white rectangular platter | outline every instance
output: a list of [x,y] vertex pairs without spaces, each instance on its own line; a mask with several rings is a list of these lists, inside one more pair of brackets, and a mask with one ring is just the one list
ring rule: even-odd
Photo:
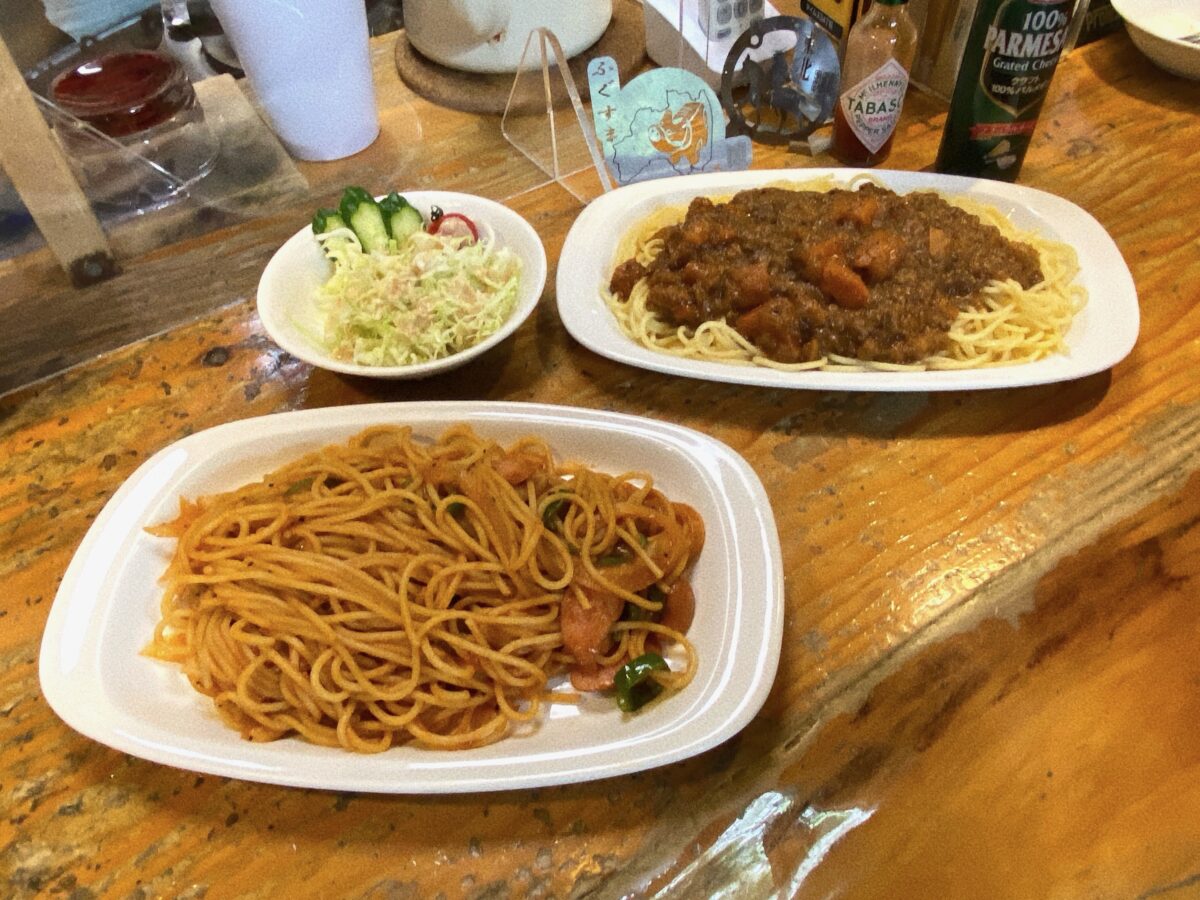
[[[684,759],[730,738],[756,714],[771,687],[779,657],[783,614],[783,575],[778,536],[767,497],[757,476],[737,453],[712,438],[680,426],[621,414],[523,403],[379,404],[292,412],[227,424],[186,437],[149,458],[116,492],[88,532],[68,568],[51,610],[42,643],[39,674],[45,698],[60,717],[80,733],[129,754],[182,769],[282,785],[382,793],[443,793],[526,788],[616,776]],[[441,751],[401,747],[370,756],[285,739],[269,743],[249,743],[220,721],[209,699],[193,691],[178,667],[142,656],[159,616],[160,580],[174,543],[145,533],[145,527],[174,517],[180,495],[192,498],[252,482],[286,461],[380,423],[407,424],[431,439],[458,421],[468,423],[481,435],[506,443],[530,434],[545,438],[560,460],[572,459],[607,472],[646,470],[669,498],[693,505],[704,518],[708,537],[693,574],[698,609],[689,635],[698,652],[699,672],[687,688],[631,716],[620,713],[611,697],[592,695],[578,706],[556,705],[536,729],[472,751]]]
[[[992,181],[917,172],[836,168],[725,172],[668,178],[623,187],[597,198],[579,215],[568,234],[558,265],[557,300],[560,316],[571,335],[590,350],[619,362],[667,374],[723,382],[771,387],[850,391],[938,391],[1017,387],[1076,379],[1111,368],[1130,352],[1138,335],[1140,315],[1134,281],[1113,239],[1091,215],[1065,199],[1028,187]],[[660,206],[684,204],[699,195],[718,196],[782,181],[804,181],[828,176],[841,185],[865,174],[894,191],[935,190],[947,195],[965,195],[1000,209],[1019,227],[1074,246],[1080,260],[1079,280],[1088,293],[1087,305],[1076,317],[1067,336],[1069,352],[1026,364],[965,370],[881,372],[810,371],[788,372],[762,367],[681,358],[645,348],[622,333],[600,295],[618,261],[614,257],[621,237],[636,223]]]

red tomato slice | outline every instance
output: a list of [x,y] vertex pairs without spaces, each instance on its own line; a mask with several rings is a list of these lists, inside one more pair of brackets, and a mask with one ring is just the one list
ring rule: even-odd
[[460,213],[445,213],[431,221],[428,227],[429,234],[440,234],[450,237],[469,237],[473,242],[478,240],[478,229],[471,219]]

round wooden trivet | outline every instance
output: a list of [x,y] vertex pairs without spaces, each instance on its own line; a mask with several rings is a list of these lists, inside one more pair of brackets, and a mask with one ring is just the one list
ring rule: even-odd
[[[412,90],[431,102],[461,111],[488,114],[504,113],[516,74],[483,74],[453,70],[424,57],[407,40],[406,32],[402,30],[397,35],[394,57],[399,76]],[[604,34],[592,45],[569,61],[568,65],[581,98],[588,99],[586,68],[592,58],[608,55],[614,59],[624,80],[630,79],[638,72],[645,57],[644,19],[641,6],[631,0],[614,0],[612,19]],[[513,99],[516,112],[535,113],[545,108],[541,77],[522,78],[522,89]],[[563,105],[567,99],[564,91],[555,90],[555,105]],[[540,56],[535,45],[529,51],[536,67],[540,67]]]

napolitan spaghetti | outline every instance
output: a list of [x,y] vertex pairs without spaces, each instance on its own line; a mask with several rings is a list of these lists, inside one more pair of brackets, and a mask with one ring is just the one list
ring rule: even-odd
[[[543,441],[526,437],[506,449],[457,425],[429,444],[402,427],[371,427],[343,445],[325,447],[234,491],[181,503],[180,516],[150,532],[176,539],[158,624],[147,654],[180,664],[195,689],[212,698],[221,717],[249,740],[267,741],[293,734],[314,743],[371,753],[409,742],[432,748],[455,749],[489,744],[537,717],[544,702],[577,700],[578,694],[551,688],[550,678],[567,673],[576,691],[604,690],[633,670],[645,688],[678,690],[689,682],[696,668],[695,652],[685,635],[695,606],[687,574],[704,541],[704,524],[693,508],[666,499],[646,473],[603,474],[578,464],[557,464]],[[656,653],[677,646],[682,663],[671,670]]]
[[682,357],[788,370],[907,370],[964,368],[1028,362],[1066,350],[1065,336],[1087,296],[1074,280],[1079,267],[1072,247],[1016,228],[998,209],[962,198],[921,192],[900,196],[876,185],[870,176],[861,176],[842,189],[829,178],[767,186],[718,199],[696,198],[690,206],[658,209],[624,235],[617,251],[612,279],[601,293],[624,333],[644,347]]

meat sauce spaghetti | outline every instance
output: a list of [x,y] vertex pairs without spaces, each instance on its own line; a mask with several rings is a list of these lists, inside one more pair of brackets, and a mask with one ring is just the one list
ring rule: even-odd
[[1079,268],[1074,251],[1067,245],[1020,232],[998,210],[926,191],[900,195],[868,181],[841,190],[830,181],[748,189],[722,201],[697,196],[688,207],[658,210],[623,238],[605,298],[625,333],[646,347],[686,357],[788,369],[847,368],[881,369],[952,368],[1025,362],[1065,350],[1065,335],[1084,300],[1082,288],[1072,282]]
[[[545,702],[578,700],[578,694],[551,687],[551,678],[567,674],[576,692],[617,688],[622,702],[685,686],[696,671],[696,655],[686,636],[695,602],[687,575],[704,542],[704,524],[695,509],[664,497],[647,473],[603,474],[576,463],[557,464],[545,442],[529,436],[506,448],[457,425],[429,443],[403,427],[369,428],[342,445],[324,447],[234,491],[182,502],[180,515],[151,533],[176,539],[155,636],[146,653],[181,665],[195,690],[212,698],[222,718],[249,740],[267,741],[291,735],[319,744],[372,753],[410,742],[430,748],[458,749],[490,744],[537,717]],[[660,656],[674,647],[683,661],[670,668]]]

